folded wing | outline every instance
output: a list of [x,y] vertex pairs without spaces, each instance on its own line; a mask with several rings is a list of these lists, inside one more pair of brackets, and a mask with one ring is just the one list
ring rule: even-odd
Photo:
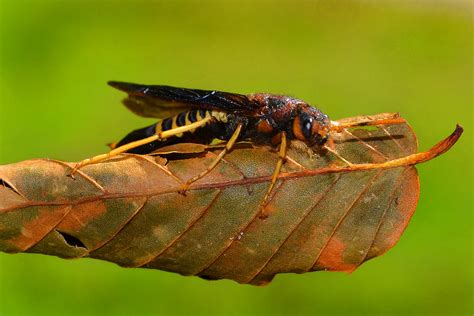
[[122,101],[130,110],[138,115],[146,117],[165,118],[186,110],[192,108],[215,110],[247,116],[254,116],[262,106],[252,99],[245,95],[217,91],[181,88],[162,85],[146,85],[113,81],[109,81],[109,85],[127,93],[129,95]]

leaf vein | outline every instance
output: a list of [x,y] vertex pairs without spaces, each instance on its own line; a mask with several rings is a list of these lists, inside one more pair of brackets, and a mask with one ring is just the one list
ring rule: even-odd
[[145,261],[137,265],[136,267],[142,267],[147,264],[157,259],[164,253],[174,245],[181,239],[182,239],[187,232],[202,218],[215,203],[219,197],[222,193],[222,189],[221,191],[220,189],[210,202],[196,218],[180,233],[172,240],[163,249],[153,256]]
[[133,157],[139,158],[148,162],[157,167],[171,177],[177,182],[181,185],[183,182],[181,179],[165,166],[162,165],[151,159],[151,156],[147,155],[142,155],[134,154]]
[[355,198],[353,202],[352,202],[344,213],[334,227],[331,233],[326,240],[325,243],[319,252],[315,259],[313,264],[310,267],[308,271],[313,270],[318,261],[322,254],[329,244],[331,240],[343,222],[347,217],[347,216],[353,208],[353,207],[362,197],[370,188],[375,182],[376,179],[380,176],[381,172],[379,170],[367,183],[363,189]]
[[402,152],[406,154],[407,153],[407,149],[403,147],[397,139],[393,137],[393,136],[384,126],[380,126],[381,130],[398,146]]
[[[96,187],[97,188],[103,193],[104,193],[108,192],[94,179],[81,170],[79,169],[75,171],[75,173],[80,175],[86,180]],[[45,161],[48,161],[53,162],[66,167],[69,169],[73,170],[75,169],[68,164],[62,161],[53,159],[48,159]]]
[[258,270],[256,274],[249,279],[246,283],[250,283],[259,276],[261,272],[262,272],[280,250],[283,246],[291,237],[306,219],[316,208],[324,199],[326,196],[326,194],[332,190],[342,176],[338,175],[336,179],[331,183],[321,196],[310,209],[302,218],[291,230],[288,235],[278,247],[274,251],[262,267]]
[[386,214],[390,208],[392,204],[395,199],[395,194],[400,187],[402,186],[403,182],[404,175],[408,169],[404,169],[401,173],[396,181],[396,186],[395,184],[393,191],[392,189],[391,195],[389,199],[388,204],[380,218],[375,232],[372,241],[369,246],[365,252],[364,256],[361,261],[356,265],[359,266],[364,262],[366,261],[368,253],[374,244],[381,227],[382,227]]
[[66,216],[70,213],[73,208],[71,205],[66,213],[65,211],[65,213],[51,229],[45,234],[36,242],[31,245],[30,245],[25,249],[22,251],[25,252],[32,248],[41,242],[47,236],[60,225]]
[[355,135],[347,130],[343,130],[346,131],[344,132],[355,138],[358,142],[364,146],[365,146],[375,153],[381,156],[385,160],[389,160],[389,159],[385,154],[378,150],[374,147],[359,137]]
[[110,242],[113,239],[121,232],[126,228],[126,227],[136,216],[145,206],[149,200],[146,196],[142,204],[136,208],[136,209],[131,215],[124,223],[115,233],[111,235],[111,237],[107,239],[100,244],[98,245],[94,248],[90,249],[87,253],[83,254],[83,256],[89,255],[91,253],[100,249]]
[[[201,269],[201,270],[194,274],[194,275],[198,275],[200,274],[204,271],[209,268],[223,256],[229,249],[233,244],[237,238],[233,238],[223,250],[212,260]],[[245,231],[250,225],[256,221],[261,213],[261,209],[259,204],[256,212],[249,222],[240,228],[238,231],[241,232]],[[274,196],[281,187],[282,186],[284,182],[282,182],[278,187],[274,189],[274,193],[268,200],[267,206],[270,203]]]

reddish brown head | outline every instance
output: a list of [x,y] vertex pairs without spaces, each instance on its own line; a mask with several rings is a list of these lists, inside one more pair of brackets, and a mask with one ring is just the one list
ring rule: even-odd
[[299,108],[299,112],[295,118],[293,122],[293,133],[296,138],[306,143],[311,146],[317,144],[323,144],[327,140],[330,127],[330,121],[327,115],[323,114],[322,112],[317,109],[305,104]]

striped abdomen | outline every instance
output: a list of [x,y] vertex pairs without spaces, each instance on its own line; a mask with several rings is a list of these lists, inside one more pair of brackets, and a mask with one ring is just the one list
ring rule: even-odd
[[[156,124],[156,133],[163,131],[165,131],[179,127],[188,125],[195,122],[202,120],[209,117],[213,117],[215,122],[227,123],[227,114],[224,112],[212,111],[200,109],[198,110],[192,110],[180,113],[172,117],[164,119]],[[193,133],[197,130],[195,128],[186,133]],[[184,133],[176,134],[176,137],[182,137]],[[202,126],[197,129],[203,128]]]
[[185,126],[209,117],[214,118],[205,125],[182,133],[180,133],[166,139],[157,141],[135,148],[127,152],[139,154],[147,154],[161,147],[181,142],[208,143],[213,139],[222,137],[225,132],[225,123],[227,123],[227,114],[224,112],[213,111],[200,109],[194,109],[184,112],[182,112],[172,117],[167,118],[150,126],[136,130],[130,133],[113,147],[115,148],[124,145],[128,143],[148,137],[161,132],[170,130],[178,127]]

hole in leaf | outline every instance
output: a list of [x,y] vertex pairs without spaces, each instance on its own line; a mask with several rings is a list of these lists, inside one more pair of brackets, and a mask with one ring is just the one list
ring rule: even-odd
[[56,230],[63,238],[68,245],[74,247],[78,247],[87,249],[87,247],[77,238],[64,232],[63,232]]
[[214,280],[217,280],[218,278],[208,275],[202,274],[204,275],[199,275],[199,277],[205,280],[212,280],[210,281]]
[[6,181],[2,179],[0,179],[0,186],[2,186],[13,191],[15,193],[19,195],[21,194],[10,184]]

